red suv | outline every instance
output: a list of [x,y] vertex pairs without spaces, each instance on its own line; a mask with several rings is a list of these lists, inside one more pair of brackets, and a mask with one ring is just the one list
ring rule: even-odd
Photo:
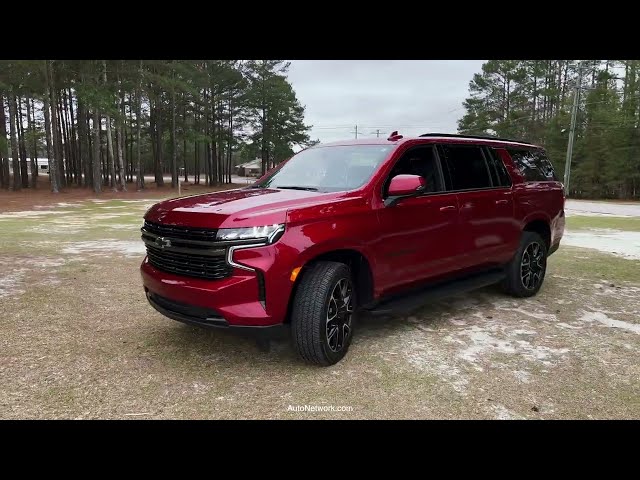
[[153,307],[169,318],[206,327],[222,327],[265,334],[290,329],[296,349],[304,360],[323,365],[335,364],[346,354],[353,335],[356,317],[361,313],[386,314],[407,312],[433,298],[500,282],[507,293],[519,297],[535,295],[544,280],[547,257],[558,248],[564,229],[564,192],[543,149],[524,142],[494,138],[429,133],[413,139],[394,134],[387,139],[336,142],[303,150],[248,187],[169,200],[156,204],[146,213],[142,236],[148,252],[140,268],[147,297]]

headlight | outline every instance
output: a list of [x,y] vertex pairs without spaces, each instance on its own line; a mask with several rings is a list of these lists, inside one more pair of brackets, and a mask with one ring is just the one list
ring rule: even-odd
[[262,240],[269,244],[277,241],[284,232],[285,227],[284,224],[273,224],[273,225],[254,227],[241,228],[219,229],[217,233],[216,240],[221,241],[244,240],[249,239]]

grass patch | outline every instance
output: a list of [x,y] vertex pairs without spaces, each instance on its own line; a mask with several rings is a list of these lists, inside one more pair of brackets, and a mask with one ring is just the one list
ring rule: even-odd
[[[549,258],[549,271],[555,272],[564,276],[576,278],[591,278],[595,280],[606,279],[613,281],[624,281],[637,283],[639,279],[640,265],[640,261],[621,258],[604,253],[600,253],[591,249],[585,249],[577,247],[562,246],[559,251]],[[587,259],[575,257],[588,257]]]
[[566,225],[568,230],[585,230],[597,228],[604,229],[611,229],[640,232],[640,218],[636,217],[627,218],[625,217],[588,216],[568,216],[566,219]]

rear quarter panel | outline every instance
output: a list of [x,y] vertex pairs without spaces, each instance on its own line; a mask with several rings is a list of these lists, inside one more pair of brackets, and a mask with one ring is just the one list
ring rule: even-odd
[[514,208],[514,216],[523,229],[529,223],[536,220],[543,220],[549,224],[551,233],[551,245],[557,244],[562,237],[565,226],[564,204],[565,200],[563,183],[555,181],[526,182],[521,172],[516,166],[506,150],[500,148],[498,152],[505,164],[513,182]]

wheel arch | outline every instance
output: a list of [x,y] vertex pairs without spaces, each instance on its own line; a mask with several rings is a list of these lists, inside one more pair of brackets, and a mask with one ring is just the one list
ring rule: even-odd
[[541,216],[536,216],[527,220],[523,227],[523,231],[533,232],[537,233],[542,237],[545,242],[547,247],[547,252],[551,246],[551,232],[550,221],[548,218]]
[[369,303],[373,300],[374,284],[373,272],[371,262],[368,256],[360,248],[346,247],[341,248],[335,248],[317,252],[311,256],[304,262],[298,275],[295,280],[288,303],[287,313],[285,323],[289,323],[291,318],[291,310],[298,286],[311,265],[319,261],[331,261],[343,263],[349,266],[353,274],[357,298],[360,305],[364,305]]

